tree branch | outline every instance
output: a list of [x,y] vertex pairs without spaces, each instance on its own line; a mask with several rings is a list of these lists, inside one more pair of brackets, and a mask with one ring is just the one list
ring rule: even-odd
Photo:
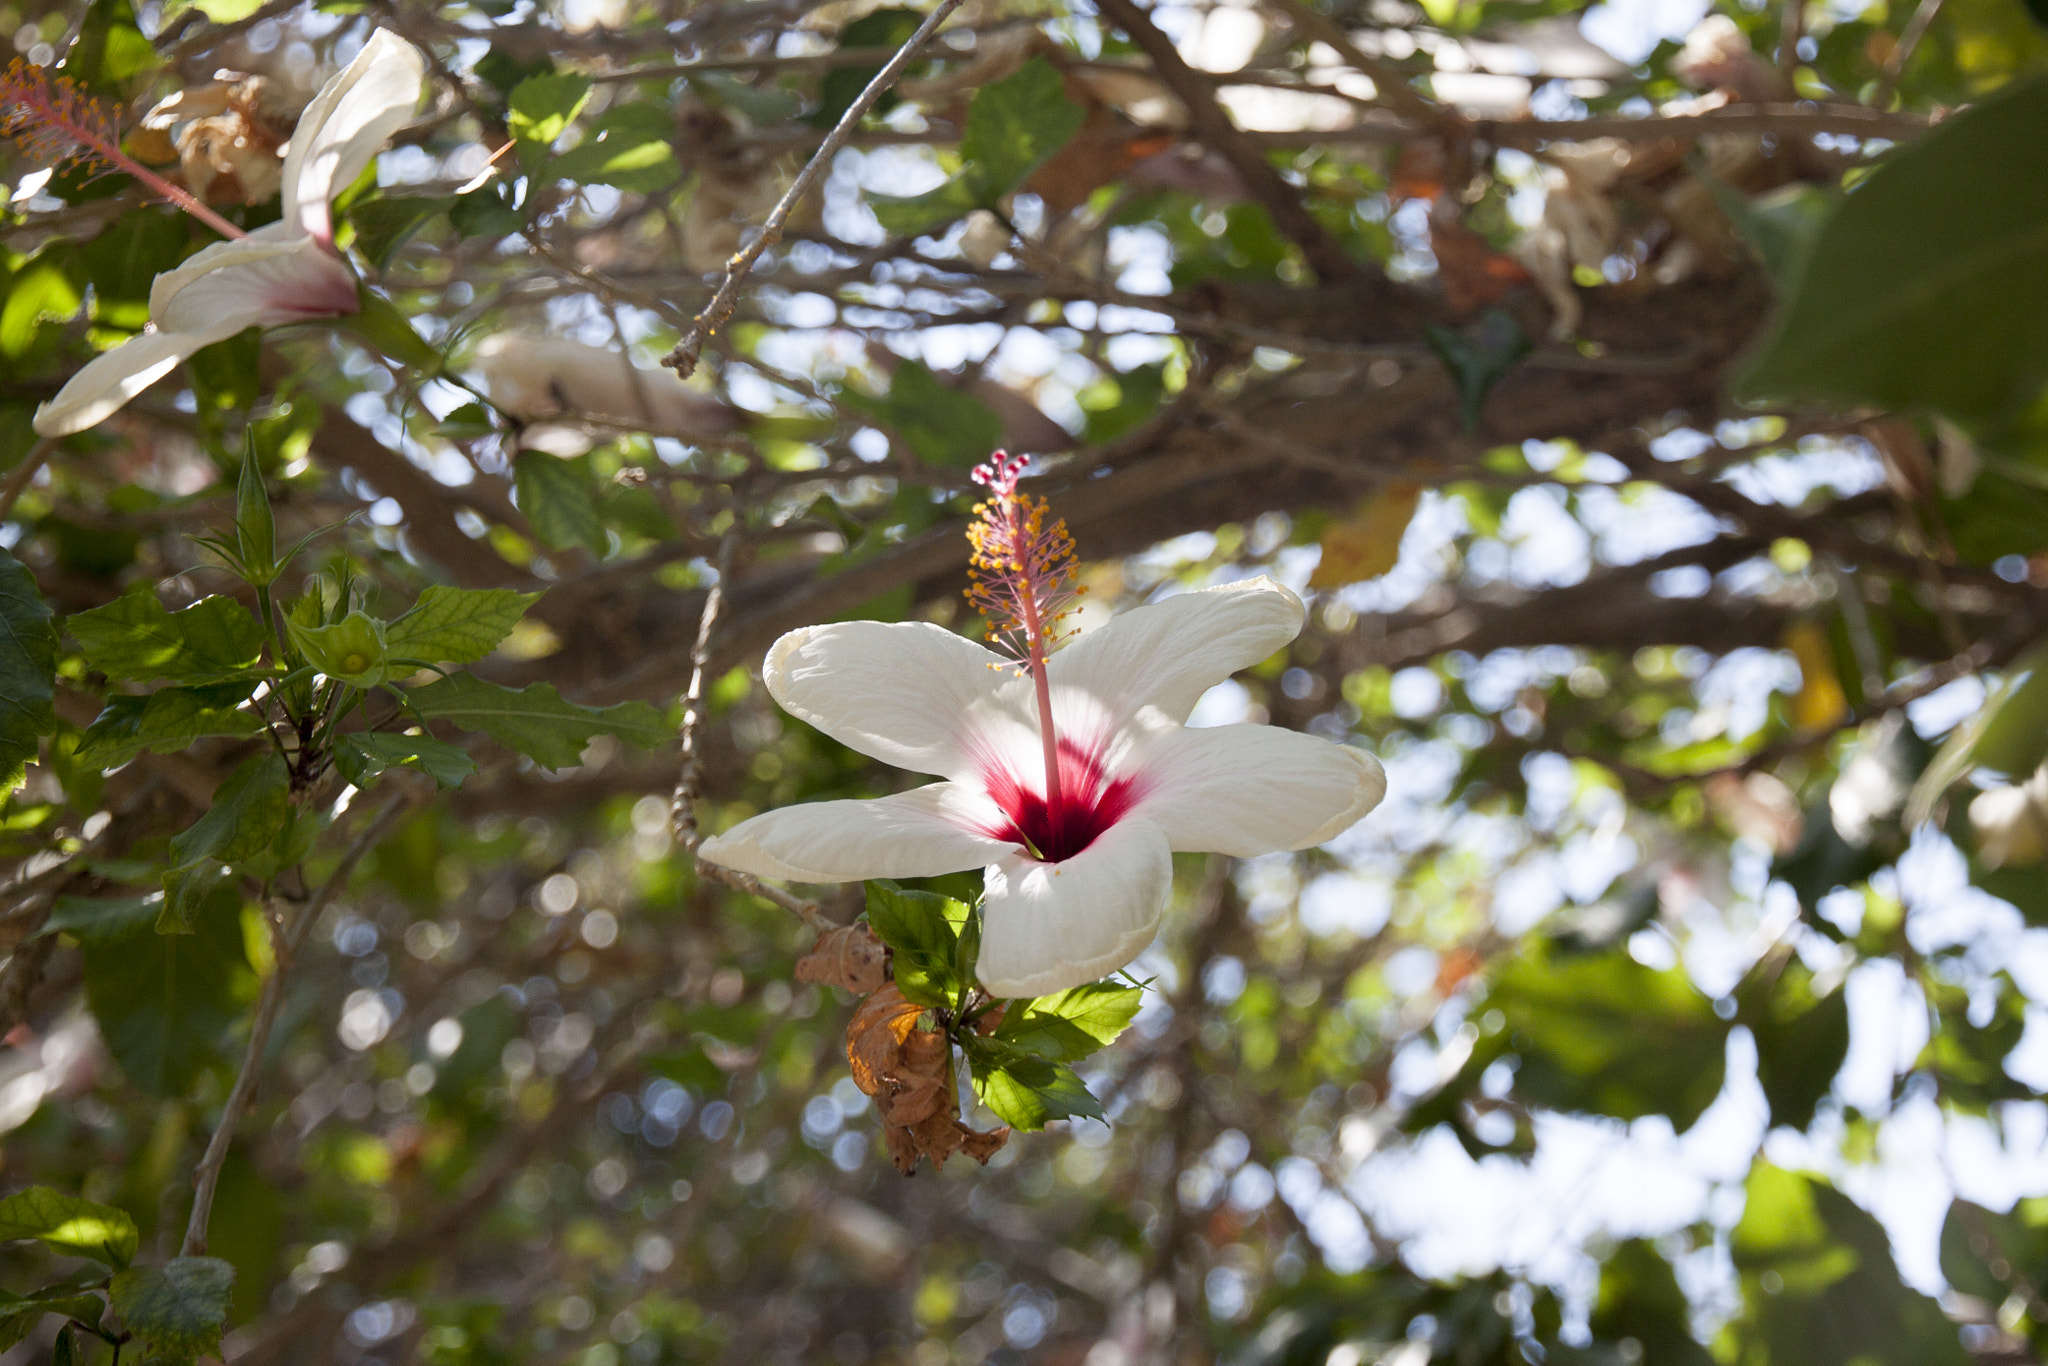
[[1185,105],[1199,140],[1230,162],[1255,200],[1269,213],[1277,229],[1300,248],[1310,266],[1324,282],[1360,280],[1368,274],[1302,203],[1302,189],[1288,183],[1218,104],[1211,82],[1184,63],[1173,43],[1132,0],[1100,0],[1100,14],[1119,28],[1151,59],[1156,74]]
[[917,52],[945,19],[959,6],[962,0],[943,0],[852,103],[770,213],[753,241],[728,261],[726,275],[712,299],[697,316],[690,330],[662,363],[685,379],[694,372],[706,341],[728,321],[737,303],[740,287],[764,251],[780,239],[783,225],[814,182],[821,176],[874,103],[895,83]]

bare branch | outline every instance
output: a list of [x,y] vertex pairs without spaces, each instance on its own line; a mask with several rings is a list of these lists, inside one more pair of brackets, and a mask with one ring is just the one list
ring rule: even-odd
[[1180,56],[1173,43],[1132,0],[1100,0],[1101,15],[1122,30],[1151,59],[1156,73],[1187,109],[1196,135],[1210,148],[1231,163],[1251,194],[1272,218],[1275,226],[1301,249],[1310,267],[1326,282],[1359,280],[1368,274],[1303,204],[1301,191],[1288,183],[1216,101],[1214,89],[1207,78],[1191,69]]
[[927,40],[962,1],[942,0],[845,112],[769,214],[754,240],[729,260],[725,277],[714,297],[697,316],[689,332],[662,362],[686,379],[694,372],[706,341],[726,323],[737,304],[739,289],[763,252],[780,239],[784,223],[831,162],[871,107],[898,79]]
[[415,797],[404,789],[394,794],[343,854],[340,864],[290,923],[275,898],[269,921],[276,960],[263,985],[252,1019],[250,1038],[241,1067],[204,1154],[194,1172],[195,1197],[181,1248],[181,1256],[199,1256],[206,1252],[208,1223],[221,1172],[239,1120],[253,1097],[272,1029],[284,996],[283,983],[306,934],[346,884],[359,862],[386,834]]

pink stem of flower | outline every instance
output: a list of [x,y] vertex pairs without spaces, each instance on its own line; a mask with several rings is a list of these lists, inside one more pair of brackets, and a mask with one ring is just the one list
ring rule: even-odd
[[226,238],[239,239],[247,236],[246,232],[227,220],[192,194],[134,159],[100,131],[83,122],[65,117],[61,111],[46,106],[38,111],[75,141],[89,148],[96,158],[128,174],[155,193]]
[[1063,809],[1063,797],[1059,772],[1057,743],[1052,710],[1043,624],[1040,619],[1036,601],[1027,594],[1024,601],[1024,622],[1029,649],[1029,665],[1034,680],[1046,776],[1046,800],[1049,813]]

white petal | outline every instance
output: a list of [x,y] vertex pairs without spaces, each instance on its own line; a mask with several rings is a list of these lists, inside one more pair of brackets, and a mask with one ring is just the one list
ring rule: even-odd
[[970,779],[992,760],[1037,753],[1035,712],[1028,710],[1029,684],[1012,677],[1006,661],[984,648],[933,623],[853,621],[803,628],[785,635],[768,651],[763,676],[774,699],[787,711],[860,753],[912,771]]
[[789,806],[754,817],[700,845],[699,855],[712,862],[752,874],[818,883],[934,876],[984,866],[1015,851],[1015,846],[977,832],[1001,813],[975,791],[944,782],[881,799],[826,801]]
[[1183,723],[1203,693],[1239,670],[1268,658],[1300,632],[1306,610],[1295,593],[1270,578],[1261,577],[1167,598],[1129,611],[1059,650],[1050,661],[1050,678],[1056,688],[1072,688],[1110,702],[1125,720],[1150,706],[1174,724]]
[[290,141],[282,175],[284,221],[326,244],[333,238],[328,203],[335,192],[358,177],[382,147],[412,116],[420,96],[426,65],[413,45],[379,28],[356,57],[318,92],[302,115]]
[[358,307],[356,279],[339,257],[312,239],[296,232],[279,232],[272,230],[209,246],[175,269],[157,276],[151,291],[151,317],[158,329],[168,332],[205,332],[221,339],[251,325],[266,327],[354,313]]
[[1175,728],[1145,742],[1134,757],[1146,789],[1134,812],[1159,824],[1175,851],[1220,853],[1240,857],[1311,847],[1336,837],[1377,805],[1385,794],[1385,775],[1377,759],[1359,749],[1273,726],[1243,724],[1209,728]]
[[1172,863],[1167,839],[1158,827],[1140,815],[1119,821],[1076,857],[1052,865],[1012,855],[989,867],[985,879],[984,926],[977,976],[988,991],[1003,999],[1032,997],[1093,981],[1128,964],[1151,942],[1172,890]]
[[32,423],[35,431],[46,438],[69,435],[96,426],[174,369],[182,360],[218,338],[195,334],[149,331],[95,358],[72,376],[53,399],[39,407]]

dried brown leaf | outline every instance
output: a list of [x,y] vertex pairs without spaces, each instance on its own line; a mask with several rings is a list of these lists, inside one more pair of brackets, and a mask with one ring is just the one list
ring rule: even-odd
[[859,995],[867,995],[881,989],[888,981],[888,949],[862,921],[824,933],[811,950],[797,961],[794,971],[795,980],[839,987]]

